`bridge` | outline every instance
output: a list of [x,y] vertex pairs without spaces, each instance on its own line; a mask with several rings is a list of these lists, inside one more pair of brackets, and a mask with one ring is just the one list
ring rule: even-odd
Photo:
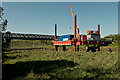
[[7,33],[2,33],[2,38],[5,39],[13,39],[26,40],[54,40],[54,35],[49,35],[35,34],[27,34],[19,33],[15,33],[5,32]]

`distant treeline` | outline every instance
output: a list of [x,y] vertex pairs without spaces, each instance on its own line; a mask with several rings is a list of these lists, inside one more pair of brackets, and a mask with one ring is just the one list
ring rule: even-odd
[[115,35],[111,34],[109,35],[104,37],[103,39],[109,38],[113,38],[113,42],[116,43],[118,43],[118,40],[120,40],[120,35],[118,34],[113,34]]

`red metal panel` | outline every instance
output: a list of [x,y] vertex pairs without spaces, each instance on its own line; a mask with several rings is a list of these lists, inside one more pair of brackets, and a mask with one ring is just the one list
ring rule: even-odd
[[[76,41],[76,45],[88,45],[91,44],[89,45],[97,44],[95,45],[99,44],[103,44],[102,43],[101,41],[88,41],[82,40],[84,41]],[[74,45],[74,41],[55,41],[54,40],[53,45]]]
[[76,45],[81,45],[83,43],[80,41],[76,41]]
[[[76,45],[82,45],[82,41],[76,41]],[[73,42],[73,44],[74,44],[74,43]]]
[[90,34],[92,32],[89,30],[87,30],[87,34]]
[[55,41],[54,40],[53,45],[72,45],[72,41]]
[[93,32],[94,31],[91,31],[91,35]]
[[87,35],[81,35],[81,41],[87,40]]
[[97,31],[97,35],[98,34],[101,32]]
[[58,38],[56,38],[56,41],[58,41]]
[[98,42],[94,41],[89,41],[89,44],[96,44]]
[[87,39],[87,35],[81,35],[81,45],[84,45],[84,41],[88,40]]

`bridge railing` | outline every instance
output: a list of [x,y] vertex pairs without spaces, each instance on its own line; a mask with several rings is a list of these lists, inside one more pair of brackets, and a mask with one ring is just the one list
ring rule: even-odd
[[15,33],[2,33],[2,37],[8,39],[15,39],[28,40],[54,40],[54,35],[49,35],[35,34],[29,34]]

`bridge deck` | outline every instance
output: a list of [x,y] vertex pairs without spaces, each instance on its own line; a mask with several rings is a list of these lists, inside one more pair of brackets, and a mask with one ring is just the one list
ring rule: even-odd
[[15,39],[28,40],[54,40],[54,35],[49,35],[35,34],[29,34],[15,33],[2,33],[2,38],[7,39]]

